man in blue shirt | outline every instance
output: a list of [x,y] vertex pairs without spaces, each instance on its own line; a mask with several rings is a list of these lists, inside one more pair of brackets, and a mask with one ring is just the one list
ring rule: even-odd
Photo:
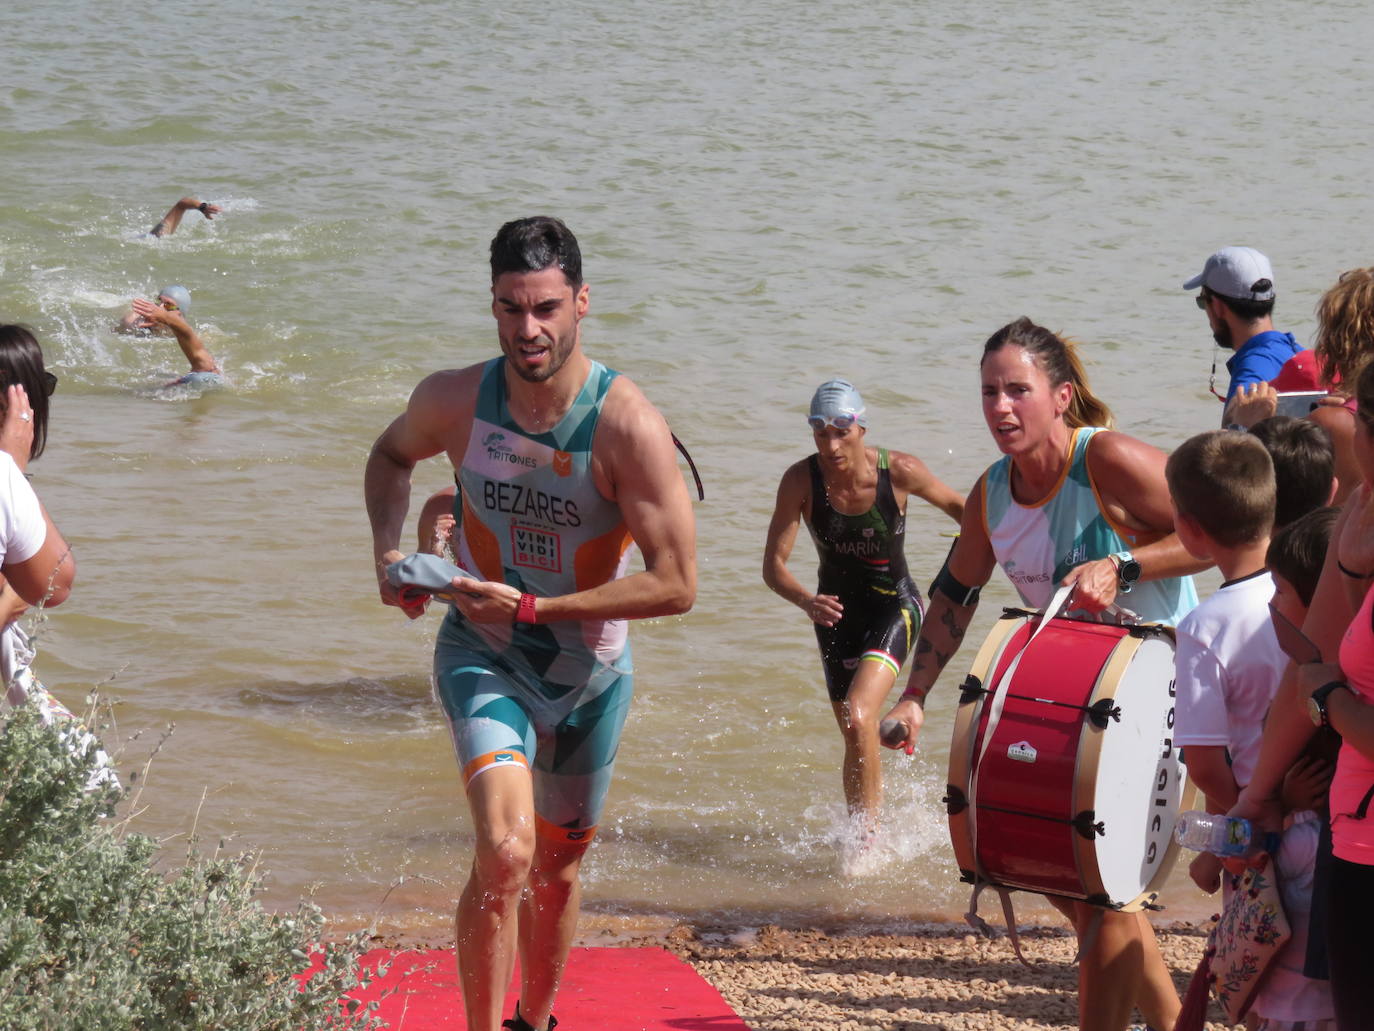
[[1232,349],[1236,353],[1226,362],[1231,378],[1226,397],[1228,407],[1238,389],[1248,384],[1267,383],[1275,378],[1288,360],[1303,349],[1291,334],[1275,331],[1271,317],[1275,296],[1271,264],[1265,255],[1249,247],[1233,246],[1224,248],[1208,257],[1203,272],[1182,284],[1185,291],[1201,287],[1196,303],[1207,315],[1214,339],[1219,347]]

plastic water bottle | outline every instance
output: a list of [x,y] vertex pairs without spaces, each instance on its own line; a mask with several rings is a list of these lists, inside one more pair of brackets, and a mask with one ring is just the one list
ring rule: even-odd
[[1238,856],[1246,854],[1259,845],[1254,840],[1253,828],[1248,820],[1194,810],[1180,813],[1174,832],[1175,839],[1181,846],[1195,851],[1212,853],[1221,856]]

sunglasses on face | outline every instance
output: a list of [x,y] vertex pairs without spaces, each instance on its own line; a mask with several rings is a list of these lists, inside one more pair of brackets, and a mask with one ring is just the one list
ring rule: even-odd
[[[42,387],[44,395],[50,397],[55,392],[58,382],[58,377],[54,374],[48,371],[43,371],[41,378]],[[7,377],[0,377],[0,396],[2,396],[8,384]]]
[[813,430],[822,430],[828,426],[842,430],[847,430],[856,424],[858,416],[853,414],[846,413],[837,415],[812,415],[808,417],[808,422]]
[[1200,310],[1205,310],[1210,300],[1211,295],[1204,291],[1195,297],[1195,303]]

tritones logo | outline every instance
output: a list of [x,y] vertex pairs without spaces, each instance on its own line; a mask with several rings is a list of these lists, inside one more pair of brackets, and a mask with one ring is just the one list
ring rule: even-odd
[[498,753],[494,755],[492,760],[493,764],[506,764],[514,762],[514,754],[506,752],[508,753]]
[[483,446],[486,447],[489,459],[499,462],[505,462],[522,465],[528,468],[534,468],[538,465],[534,458],[516,454],[505,442],[506,435],[497,430],[487,434],[483,441]]

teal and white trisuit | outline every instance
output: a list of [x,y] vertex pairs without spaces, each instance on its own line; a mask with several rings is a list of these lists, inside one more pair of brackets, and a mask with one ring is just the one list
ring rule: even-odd
[[[988,468],[983,477],[983,521],[998,563],[1012,582],[1027,608],[1045,609],[1061,581],[1073,567],[1153,542],[1159,534],[1145,534],[1114,523],[1104,511],[1086,461],[1091,438],[1102,428],[1075,429],[1068,462],[1059,482],[1046,497],[1032,505],[1022,505],[1013,498],[1010,481],[1011,456],[1005,456]],[[1199,602],[1191,576],[1138,582],[1129,593],[1118,598],[1118,603],[1150,621],[1174,625]]]
[[[447,715],[465,783],[498,765],[519,764],[532,770],[539,834],[568,842],[589,841],[599,820],[632,690],[632,667],[625,620],[563,621],[537,625],[475,624],[451,606],[435,644],[435,692]],[[458,472],[456,554],[461,565],[488,581],[503,582],[539,597],[565,595],[624,576],[633,543],[617,505],[598,494],[589,467],[598,417],[616,373],[596,362],[566,417],[547,432],[527,433],[516,424],[507,407],[504,358],[495,358],[484,366],[469,442]]]

